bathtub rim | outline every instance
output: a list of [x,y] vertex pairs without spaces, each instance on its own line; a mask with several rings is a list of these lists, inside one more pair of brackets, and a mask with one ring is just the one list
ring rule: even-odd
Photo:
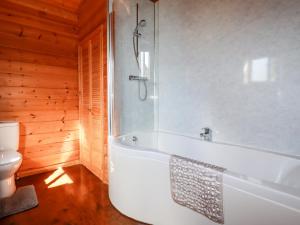
[[[296,211],[300,213],[300,195],[287,190],[284,185],[277,184],[253,178],[249,176],[243,175],[227,170],[225,170],[223,174],[224,178],[224,181],[230,181],[230,183],[228,184],[224,182],[227,186],[256,195],[263,198],[262,193],[271,192],[276,195],[277,202],[272,199],[274,198],[267,198],[268,200],[273,201],[284,206]],[[171,156],[169,153],[155,149],[147,147],[136,146],[128,144],[124,144],[121,139],[122,137],[126,136],[130,136],[133,134],[129,134],[116,137],[110,136],[109,138],[110,152],[112,147],[117,147],[125,154],[129,157],[142,157],[149,156],[148,159],[165,163],[165,159]],[[242,189],[236,188],[232,183],[240,182],[239,181],[243,182]],[[254,188],[259,188],[263,190],[259,192],[253,193]],[[292,204],[286,204],[286,199],[290,199],[288,200]],[[138,132],[133,133],[137,134]]]
[[[206,143],[214,144],[220,146],[224,146],[232,148],[242,148],[250,151],[254,151],[258,153],[260,153],[274,155],[294,160],[299,160],[300,162],[300,155],[297,155],[285,154],[281,152],[273,151],[269,149],[262,148],[258,148],[253,146],[245,145],[241,145],[232,143],[228,143],[216,141],[205,141],[198,137],[185,134],[178,133],[164,130],[159,130],[157,131],[139,131],[131,132],[127,134],[124,134],[116,136],[109,136],[109,139],[113,139],[122,141],[120,139],[124,137],[139,134],[151,133],[153,135],[157,135],[157,140],[159,134],[162,134],[176,136]],[[143,146],[139,146],[139,148],[141,148],[145,150],[156,151],[154,148],[145,147]],[[131,146],[135,147],[135,146],[128,144],[129,145],[127,146]],[[160,151],[163,153],[165,152]]]
[[[189,140],[194,143],[198,142],[203,144],[204,148],[210,148],[215,145],[214,151],[219,151],[225,148],[228,152],[239,155],[243,161],[245,159],[245,154],[253,160],[253,154],[260,154],[259,161],[260,163],[264,162],[262,169],[268,166],[270,161],[275,161],[270,165],[274,166],[277,162],[281,167],[283,162],[288,162],[288,165],[294,165],[296,164],[299,171],[298,164],[300,167],[300,158],[275,152],[252,148],[248,146],[243,146],[225,143],[204,141],[199,138],[183,135],[179,135],[175,133],[154,131],[149,132],[141,131],[136,131],[125,135],[121,135],[116,137],[112,137],[115,144],[118,144],[122,146],[127,146],[138,151],[149,151],[163,154],[172,155],[177,155],[168,150],[169,147],[167,142],[162,142],[164,134],[167,139],[177,137],[175,141],[180,138],[185,142]],[[262,181],[266,181],[267,183],[279,185],[287,188],[291,190],[290,192],[294,192],[297,194],[292,194],[300,197],[300,187],[294,187],[283,183],[275,182],[278,178],[278,174],[280,175],[285,170],[279,170],[275,177],[274,174],[269,174],[269,176],[265,176],[264,178],[256,176],[248,172],[242,173],[235,172],[235,170],[230,169],[226,166],[222,165],[214,164],[218,166],[225,168],[233,174],[242,174],[249,178],[253,180]],[[145,134],[151,134],[153,140],[156,139],[156,148],[152,147],[148,147],[144,145],[133,145],[129,143],[122,140],[122,138],[125,138],[129,136],[138,136]],[[185,155],[177,154],[183,157],[189,158],[189,156]],[[215,164],[212,162],[208,162],[206,163]],[[182,144],[179,141],[178,145]],[[200,155],[202,150],[199,150]],[[256,162],[256,158],[255,161],[251,162]]]

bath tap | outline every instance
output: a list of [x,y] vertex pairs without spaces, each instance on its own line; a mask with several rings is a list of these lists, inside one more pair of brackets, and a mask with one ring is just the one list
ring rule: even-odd
[[135,136],[132,136],[132,140],[133,142],[137,142],[138,140],[139,139]]
[[210,141],[212,141],[212,130],[210,128],[204,127],[206,128],[202,128],[201,131],[200,136],[201,140]]

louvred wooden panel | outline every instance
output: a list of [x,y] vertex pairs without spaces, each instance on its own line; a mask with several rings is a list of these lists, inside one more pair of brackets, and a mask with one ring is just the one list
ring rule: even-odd
[[106,66],[105,59],[106,61],[106,52],[105,33],[104,24],[86,38],[81,44],[79,48],[80,87],[81,99],[80,103],[81,141],[81,159],[82,163],[105,182],[107,182],[107,169],[105,160],[107,160],[107,120],[106,113],[107,109],[106,98],[107,93]]

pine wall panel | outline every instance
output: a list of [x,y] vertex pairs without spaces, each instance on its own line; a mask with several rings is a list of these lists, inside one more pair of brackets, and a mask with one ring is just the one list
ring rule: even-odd
[[0,120],[15,120],[20,122],[20,151],[23,155],[23,162],[19,172],[21,176],[45,170],[63,165],[75,164],[79,162],[79,113],[77,52],[78,48],[78,17],[76,13],[79,1],[73,0],[58,8],[52,1],[40,0],[1,0],[0,5]]

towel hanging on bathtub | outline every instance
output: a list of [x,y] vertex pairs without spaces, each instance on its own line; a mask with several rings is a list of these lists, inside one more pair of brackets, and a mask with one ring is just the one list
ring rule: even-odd
[[170,176],[172,197],[175,202],[181,205],[189,208],[205,216],[216,223],[224,224],[223,203],[223,173],[225,169],[220,167],[178,156],[173,155],[170,159]]

